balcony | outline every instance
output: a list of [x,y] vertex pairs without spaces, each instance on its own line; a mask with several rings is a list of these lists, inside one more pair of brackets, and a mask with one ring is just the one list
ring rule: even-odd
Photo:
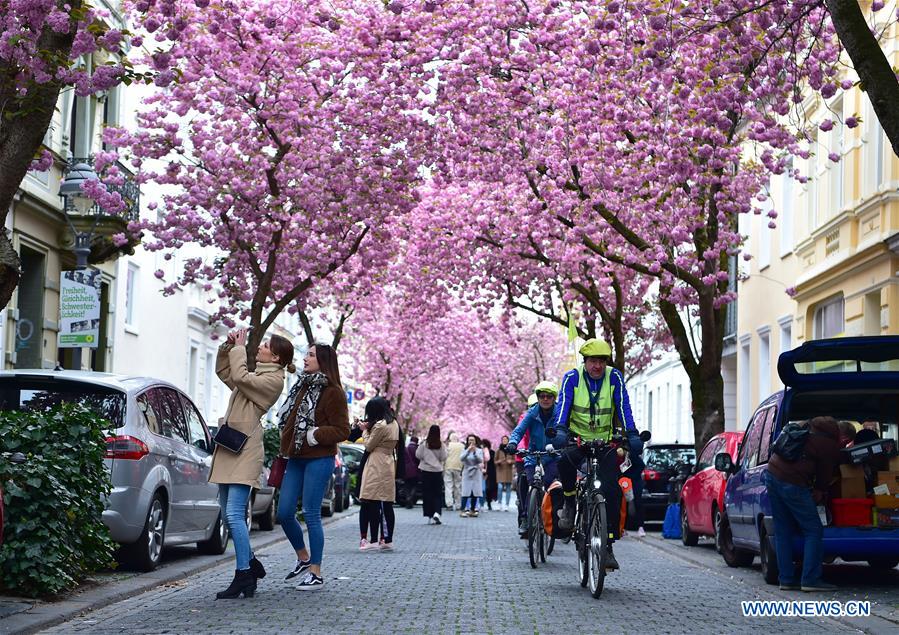
[[[92,233],[91,250],[88,262],[92,264],[102,263],[123,253],[133,254],[134,248],[139,242],[139,236],[130,236],[127,231],[129,222],[140,220],[140,188],[134,177],[134,173],[120,162],[117,166],[125,181],[120,185],[106,184],[107,190],[119,193],[125,203],[125,209],[119,214],[111,215],[96,205],[86,214],[81,214],[74,206],[71,199],[64,198],[65,212],[78,232]],[[89,157],[72,157],[69,161],[69,166],[85,163],[94,167],[94,156]],[[61,239],[62,247],[70,251],[74,245],[74,238],[68,230]],[[128,242],[118,247],[112,239],[113,235],[122,233],[128,236]],[[66,168],[63,177],[69,172]]]

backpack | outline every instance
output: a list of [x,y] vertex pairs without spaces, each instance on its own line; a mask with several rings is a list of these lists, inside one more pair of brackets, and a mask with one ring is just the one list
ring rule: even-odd
[[564,507],[564,494],[560,481],[554,481],[545,492],[541,507],[541,511],[545,533],[557,539],[563,539],[569,537],[573,531],[570,530],[564,530],[559,527],[558,519],[560,510]]
[[804,424],[796,422],[791,422],[784,426],[774,443],[772,447],[772,452],[789,462],[794,462],[803,457],[805,444],[810,434],[810,430],[808,426]]

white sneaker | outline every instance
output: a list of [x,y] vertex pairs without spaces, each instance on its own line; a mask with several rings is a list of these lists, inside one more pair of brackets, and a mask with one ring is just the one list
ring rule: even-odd
[[435,513],[432,517],[433,520],[436,525],[438,525],[442,524],[441,517],[439,513]]
[[380,549],[378,543],[374,543],[370,542],[366,539],[361,539],[359,550],[364,552],[378,550]]
[[309,571],[297,587],[297,590],[305,591],[322,589],[323,583],[323,578]]
[[639,527],[637,533],[638,537],[645,537],[646,535],[646,533],[643,527]]

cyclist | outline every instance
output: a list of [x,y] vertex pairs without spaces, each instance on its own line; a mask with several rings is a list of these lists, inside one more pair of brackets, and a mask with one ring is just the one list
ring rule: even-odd
[[[642,444],[634,423],[624,379],[620,371],[610,366],[611,348],[607,342],[594,338],[585,342],[578,351],[584,358],[583,365],[568,372],[563,376],[561,392],[547,433],[554,444],[561,447],[577,437],[584,441],[609,440],[617,428],[623,428],[632,450],[638,452],[642,450]],[[611,569],[620,568],[613,554],[611,543],[618,539],[622,493],[618,483],[620,475],[616,453],[610,452],[601,458],[600,469],[610,540],[607,567]],[[563,450],[558,469],[565,496],[565,504],[560,516],[560,528],[571,529],[574,525],[577,469],[585,459],[585,449],[577,445],[571,445]]]
[[[530,408],[510,435],[509,442],[505,448],[508,453],[516,453],[518,444],[526,433],[529,434],[528,451],[542,451],[553,447],[547,444],[545,428],[551,426],[558,388],[553,382],[541,381],[533,390],[537,398],[537,404]],[[524,462],[524,470],[527,478],[519,480],[519,499],[522,503],[519,508],[519,534],[527,534],[526,506],[527,490],[534,478],[536,457],[526,456]],[[557,476],[556,465],[558,461],[556,457],[545,457],[543,461],[544,469],[544,483],[547,487]]]

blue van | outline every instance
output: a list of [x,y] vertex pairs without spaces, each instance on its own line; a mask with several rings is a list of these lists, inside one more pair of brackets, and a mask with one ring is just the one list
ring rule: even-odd
[[[767,398],[755,411],[748,425],[735,463],[727,452],[716,455],[714,467],[728,474],[724,502],[725,511],[718,526],[717,545],[727,564],[732,567],[749,566],[758,553],[764,578],[770,585],[779,582],[773,537],[774,527],[764,479],[771,446],[784,425],[792,421],[803,421],[822,415],[855,422],[871,420],[879,422],[881,437],[893,441],[885,444],[894,451],[899,437],[899,336],[845,338],[811,341],[780,355],[777,371],[786,389]],[[899,565],[899,528],[874,527],[869,524],[862,527],[843,527],[825,526],[823,547],[827,563],[838,557],[846,561],[866,561],[876,569],[891,569]],[[798,540],[794,548],[798,560],[802,552],[802,543]]]

